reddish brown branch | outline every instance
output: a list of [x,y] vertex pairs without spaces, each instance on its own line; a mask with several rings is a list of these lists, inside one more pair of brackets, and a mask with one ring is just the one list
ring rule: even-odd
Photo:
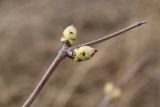
[[65,49],[63,47],[62,50],[60,50],[54,61],[52,63],[48,69],[45,73],[44,75],[36,87],[32,93],[28,98],[25,103],[24,103],[22,107],[30,107],[30,106],[33,102],[35,99],[39,94],[47,82],[52,73],[53,73],[59,64],[63,59],[64,57],[65,59],[66,55],[63,50]]
[[98,39],[92,41],[82,44],[72,47],[70,48],[73,49],[78,48],[82,46],[89,46],[103,42],[112,38],[120,35],[121,34],[126,32],[136,27],[146,23],[146,21],[140,21],[138,22],[137,22],[127,27],[116,32],[109,35],[107,35]]
[[96,40],[86,43],[73,47],[70,48],[64,45],[63,46],[63,47],[59,52],[57,56],[48,69],[36,87],[32,93],[28,98],[25,103],[24,103],[22,107],[30,107],[30,106],[33,102],[35,99],[39,94],[47,82],[52,73],[53,73],[61,61],[66,57],[73,57],[72,50],[73,52],[73,49],[86,45],[92,45],[100,43],[112,38],[117,36],[132,29],[145,23],[147,22],[144,21],[139,21],[141,22],[136,22],[136,23],[130,26],[119,31],[112,34],[108,35]]

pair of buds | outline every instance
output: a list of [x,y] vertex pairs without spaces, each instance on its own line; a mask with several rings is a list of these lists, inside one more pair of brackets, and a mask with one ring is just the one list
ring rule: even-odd
[[[80,62],[78,61],[83,61],[91,59],[93,56],[97,51],[96,49],[89,46],[82,46],[78,48],[75,48],[73,51],[73,58],[71,58],[75,61]],[[69,26],[63,31],[61,39],[62,44],[66,45],[68,47],[74,46],[73,45],[75,42],[77,36],[77,32],[76,28],[72,25],[70,26]]]
[[122,95],[121,89],[120,89],[113,84],[113,83],[110,82],[106,84],[104,88],[104,92],[105,94],[110,96],[112,100],[114,100],[118,98]]

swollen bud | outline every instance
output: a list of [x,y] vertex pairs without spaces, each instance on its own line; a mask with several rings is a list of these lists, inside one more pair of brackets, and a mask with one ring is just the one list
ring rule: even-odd
[[97,51],[96,49],[89,46],[82,46],[82,47],[74,49],[74,55],[73,60],[79,62],[79,61],[83,61],[91,59]]
[[120,97],[122,93],[120,89],[116,87],[115,86],[115,85],[111,83],[107,83],[104,88],[104,92],[107,96],[108,95],[112,97],[112,100],[114,100]]
[[64,30],[62,34],[61,41],[62,43],[69,47],[73,45],[75,42],[75,40],[77,36],[77,32],[76,28],[72,25],[70,26],[69,26]]

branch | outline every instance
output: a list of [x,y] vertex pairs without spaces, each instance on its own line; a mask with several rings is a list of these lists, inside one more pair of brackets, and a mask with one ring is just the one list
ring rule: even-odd
[[89,46],[97,44],[103,42],[112,38],[120,35],[121,34],[126,32],[138,26],[142,25],[146,23],[146,21],[138,21],[140,22],[135,22],[135,23],[127,27],[116,32],[109,35],[107,35],[98,39],[92,41],[82,44],[72,47],[71,46],[71,50],[77,48],[81,47],[82,46]]
[[43,76],[42,78],[32,93],[25,102],[22,107],[30,107],[30,106],[33,102],[35,99],[39,94],[47,82],[52,73],[53,73],[61,61],[67,56],[64,51],[65,49],[65,47],[63,47],[59,52],[55,59],[50,66]]
[[120,82],[118,86],[119,89],[120,87],[121,91],[129,82],[136,74],[137,74],[138,70],[139,72],[142,67],[143,66],[147,63],[151,56],[151,54],[147,54],[149,55],[146,55],[139,59],[135,65],[129,70],[129,73],[128,71],[126,75],[125,73],[125,75],[121,81]]
[[112,97],[107,95],[106,94],[98,106],[99,107],[108,107],[108,106],[110,103],[112,99]]
[[22,107],[30,107],[30,106],[39,94],[47,82],[52,73],[53,73],[61,61],[66,57],[73,57],[73,52],[72,54],[73,49],[86,45],[93,45],[99,43],[100,43],[107,40],[117,36],[136,27],[141,25],[147,22],[143,21],[139,21],[132,25],[119,31],[107,36],[105,36],[99,39],[83,44],[73,47],[69,48],[70,47],[67,47],[64,43],[62,48],[59,52],[57,56],[48,69],[45,73],[44,75],[32,93],[28,98],[25,103],[24,103]]
[[[139,72],[142,67],[143,66],[147,63],[151,56],[150,55],[151,54],[146,55],[139,59],[136,63],[127,73],[127,75],[126,73],[120,82],[116,87],[117,88],[121,90],[125,89],[124,88],[135,75]],[[99,107],[106,107],[111,103],[112,99],[113,98],[109,95],[105,95],[104,97],[98,106]]]

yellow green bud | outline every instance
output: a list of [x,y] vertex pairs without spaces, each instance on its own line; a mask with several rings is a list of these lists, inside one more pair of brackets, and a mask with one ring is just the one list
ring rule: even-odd
[[66,45],[70,47],[71,46],[75,43],[75,40],[77,36],[77,32],[76,28],[72,25],[70,26],[69,26],[64,30],[61,38],[61,42]]
[[73,60],[78,62],[81,61],[90,60],[88,59],[92,58],[92,56],[98,51],[96,49],[89,46],[82,46],[82,47],[74,49],[74,56]]
[[111,96],[113,100],[114,100],[120,97],[122,93],[120,89],[114,86],[115,85],[111,83],[107,83],[104,88],[104,93],[107,95]]

